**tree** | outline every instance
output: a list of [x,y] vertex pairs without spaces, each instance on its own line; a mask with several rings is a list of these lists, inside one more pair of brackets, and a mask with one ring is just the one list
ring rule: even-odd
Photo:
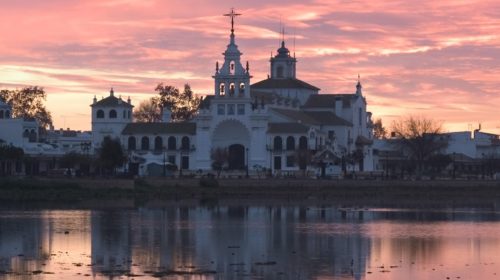
[[408,155],[410,160],[413,160],[416,164],[417,171],[420,175],[424,168],[424,164],[427,159],[434,154],[447,146],[447,142],[440,139],[439,135],[442,131],[442,125],[434,120],[423,117],[411,116],[394,121],[392,125],[392,129],[398,141],[397,142]]
[[52,118],[50,112],[48,111],[43,103],[46,99],[47,95],[42,87],[34,86],[26,87],[19,90],[0,90],[0,98],[11,106],[12,106],[12,116],[17,118],[32,119],[36,119],[42,129],[47,129],[52,123]]
[[148,122],[146,123],[160,122],[161,120],[161,108],[159,105],[159,98],[155,97],[150,98],[150,99],[142,101],[135,109],[133,114],[134,116],[135,121],[140,122]]
[[373,134],[374,138],[379,139],[385,139],[387,135],[387,132],[385,127],[383,126],[381,117],[375,120],[375,121],[373,124]]
[[119,140],[117,139],[112,139],[109,137],[104,137],[101,148],[99,152],[99,161],[101,165],[105,170],[110,171],[114,173],[115,169],[120,166],[124,164],[126,160],[126,158]]
[[211,153],[212,165],[212,169],[216,171],[217,171],[217,178],[219,178],[221,173],[223,169],[228,163],[229,157],[229,153],[227,149],[218,147],[219,148],[212,149]]
[[24,152],[22,148],[20,148],[10,145],[5,145],[3,141],[0,144],[0,175],[9,175],[11,174],[7,174],[7,170],[4,169],[8,163],[10,163],[18,161],[22,159],[24,155]]
[[189,84],[185,84],[183,92],[181,92],[175,87],[161,83],[154,89],[159,95],[158,100],[158,104],[162,107],[167,107],[171,109],[172,113],[171,117],[173,121],[187,121],[192,119],[196,114],[199,108],[201,100],[200,98],[194,96],[194,95]]

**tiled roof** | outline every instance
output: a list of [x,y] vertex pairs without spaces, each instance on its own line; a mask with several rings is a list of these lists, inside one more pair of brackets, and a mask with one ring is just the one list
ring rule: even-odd
[[272,108],[271,110],[293,121],[298,123],[302,123],[308,125],[320,125],[320,122],[309,116],[302,111],[298,110],[293,110],[276,108]]
[[306,102],[302,108],[335,108],[335,102],[341,99],[343,108],[347,108],[351,106],[352,100],[353,100],[359,97],[355,94],[319,94],[315,95],[311,95]]
[[128,123],[122,132],[123,135],[144,134],[189,134],[194,135],[196,132],[196,123],[188,122],[181,122],[177,123]]
[[354,126],[350,122],[342,118],[337,116],[335,113],[328,111],[306,111],[305,114],[314,119],[322,125],[343,126]]
[[109,96],[91,105],[91,107],[116,107],[120,106],[124,107],[131,108],[134,106],[128,103],[128,102],[116,97],[112,95]]
[[268,79],[260,81],[256,83],[251,85],[251,88],[262,89],[267,89],[290,88],[302,88],[319,91],[320,89],[310,84],[300,80],[292,78],[282,79],[278,79],[268,78]]
[[308,133],[309,129],[309,127],[305,125],[298,123],[268,123],[268,133],[297,133],[304,134]]

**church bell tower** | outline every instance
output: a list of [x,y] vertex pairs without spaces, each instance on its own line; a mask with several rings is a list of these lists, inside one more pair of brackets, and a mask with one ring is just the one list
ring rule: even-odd
[[234,19],[242,14],[236,14],[233,8],[230,13],[224,15],[231,18],[231,28],[230,41],[225,52],[223,53],[224,57],[224,62],[220,68],[218,61],[216,64],[216,70],[213,77],[215,81],[215,94],[216,98],[250,98],[250,80],[251,76],[249,72],[249,65],[247,61],[245,68],[241,63],[241,57],[242,53],[238,50],[238,46],[235,44],[234,23]]

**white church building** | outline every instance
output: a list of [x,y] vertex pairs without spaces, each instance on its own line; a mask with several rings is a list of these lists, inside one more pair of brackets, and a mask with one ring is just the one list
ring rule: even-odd
[[173,164],[183,170],[207,172],[212,171],[213,152],[219,148],[228,151],[225,169],[251,172],[258,168],[264,168],[277,175],[309,170],[322,175],[339,174],[343,171],[370,171],[374,169],[372,150],[372,128],[371,113],[366,111],[367,105],[359,78],[351,94],[320,94],[317,87],[299,79],[297,75],[297,60],[287,48],[284,39],[278,51],[270,60],[270,72],[267,79],[252,84],[249,63],[242,63],[242,54],[237,46],[233,19],[237,15],[232,12],[230,37],[221,66],[217,61],[213,76],[214,82],[214,93],[205,97],[202,101],[197,116],[190,122],[170,122],[168,110],[164,112],[163,123],[138,123],[133,121],[131,101],[116,97],[112,89],[108,97],[98,101],[94,98],[92,106],[92,140],[94,150],[98,150],[104,137],[119,138],[129,157],[128,169],[143,175],[148,175],[148,164]]

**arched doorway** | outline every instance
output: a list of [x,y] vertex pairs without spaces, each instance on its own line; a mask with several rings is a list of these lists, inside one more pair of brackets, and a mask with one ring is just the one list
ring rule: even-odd
[[243,145],[239,144],[234,144],[229,146],[228,151],[228,168],[231,170],[241,170],[245,169],[245,149]]

